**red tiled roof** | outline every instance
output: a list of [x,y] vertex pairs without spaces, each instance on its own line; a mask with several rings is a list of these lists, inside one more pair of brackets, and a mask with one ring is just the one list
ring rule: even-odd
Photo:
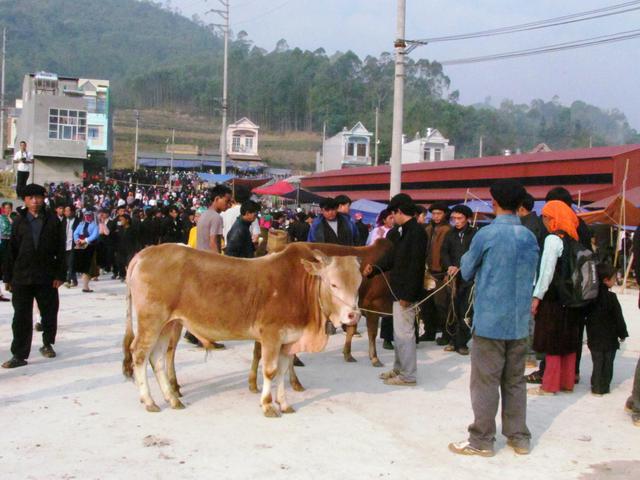
[[[493,156],[477,158],[469,158],[437,162],[424,162],[412,164],[406,164],[402,166],[402,172],[421,170],[433,170],[472,167],[510,164],[533,163],[570,160],[583,160],[614,157],[638,150],[640,150],[640,144],[629,144],[631,145],[609,146],[533,153],[515,154],[507,156]],[[347,169],[335,170],[311,175],[305,178],[320,178],[353,175],[361,175],[387,173],[391,170],[388,165],[373,167],[362,167],[355,169]]]

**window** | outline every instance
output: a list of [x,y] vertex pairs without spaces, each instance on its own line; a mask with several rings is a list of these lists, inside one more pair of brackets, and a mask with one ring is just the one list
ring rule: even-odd
[[91,113],[95,113],[96,111],[96,98],[91,96],[87,96],[86,98],[85,96],[87,103],[87,111]]
[[100,136],[100,131],[98,127],[88,127],[88,138],[91,139],[98,139]]
[[355,143],[348,143],[347,146],[347,156],[354,156],[355,152]]
[[367,145],[364,143],[358,143],[357,146],[357,156],[360,157],[366,157]]
[[431,149],[427,147],[428,148],[424,148],[424,152],[423,159],[425,161],[430,161],[431,159]]
[[49,109],[49,139],[80,141],[85,141],[87,132],[86,119],[86,111],[61,109]]
[[232,151],[235,152],[239,152],[240,150],[240,140],[241,140],[240,136],[234,135],[232,138]]
[[245,140],[245,151],[252,151],[253,149],[253,137],[246,137]]
[[435,156],[434,160],[436,161],[440,161],[441,159],[441,149],[437,148],[435,150]]

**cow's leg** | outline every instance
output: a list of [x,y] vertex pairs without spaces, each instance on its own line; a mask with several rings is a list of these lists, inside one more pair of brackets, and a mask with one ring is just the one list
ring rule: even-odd
[[369,355],[371,362],[374,367],[383,367],[384,365],[379,359],[377,355],[376,343],[376,339],[378,331],[378,315],[371,313],[367,313],[366,316],[367,326],[369,345]]
[[257,393],[259,392],[257,385],[257,372],[260,360],[261,354],[261,345],[259,341],[254,342],[253,357],[248,380],[250,392]]
[[167,348],[170,340],[171,330],[165,330],[158,340],[150,355],[150,359],[153,371],[166,401],[175,409],[183,409],[184,406],[173,389],[168,376],[166,368],[166,362]]
[[293,361],[292,356],[287,355],[282,352],[280,352],[278,360],[278,372],[275,379],[276,387],[277,385],[276,400],[283,414],[295,413],[295,410],[287,403],[284,378],[287,368]]
[[139,337],[134,340],[132,347],[132,353],[134,368],[134,377],[139,389],[141,403],[145,405],[146,410],[150,412],[160,412],[159,408],[155,403],[150,393],[147,375],[147,363],[149,355],[150,347],[151,342],[148,341],[148,336],[143,340]]
[[277,375],[278,371],[279,353],[281,346],[279,343],[276,347],[268,346],[262,342],[263,388],[261,398],[261,404],[265,417],[279,417],[280,413],[278,409],[273,406],[271,391],[272,382]]
[[343,354],[345,362],[356,362],[356,360],[351,353],[352,339],[355,333],[357,328],[357,324],[353,325],[346,326],[346,335],[345,344],[343,350]]
[[293,390],[300,392],[305,391],[305,388],[301,384],[299,380],[295,371],[295,366],[294,361],[295,355],[289,357],[289,366],[288,370],[289,370],[290,383]]
[[175,368],[175,359],[176,351],[182,332],[182,324],[178,321],[173,321],[165,327],[165,330],[169,329],[169,339],[166,356],[166,368],[170,384],[173,390],[178,397],[182,396],[180,389],[180,385],[178,383]]

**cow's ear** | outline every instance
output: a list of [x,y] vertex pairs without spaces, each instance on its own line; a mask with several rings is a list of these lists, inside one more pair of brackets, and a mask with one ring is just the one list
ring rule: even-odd
[[320,271],[323,267],[323,265],[319,262],[313,262],[305,259],[301,259],[301,262],[308,273],[312,275],[320,275]]
[[321,266],[326,266],[330,264],[332,259],[319,250],[313,249],[312,248],[312,253],[315,258],[323,265]]

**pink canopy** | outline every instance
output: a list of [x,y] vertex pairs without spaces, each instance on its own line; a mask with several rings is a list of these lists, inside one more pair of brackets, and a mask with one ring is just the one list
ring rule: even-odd
[[290,183],[283,180],[268,186],[255,188],[251,192],[261,195],[273,195],[280,196],[294,191],[295,187]]

